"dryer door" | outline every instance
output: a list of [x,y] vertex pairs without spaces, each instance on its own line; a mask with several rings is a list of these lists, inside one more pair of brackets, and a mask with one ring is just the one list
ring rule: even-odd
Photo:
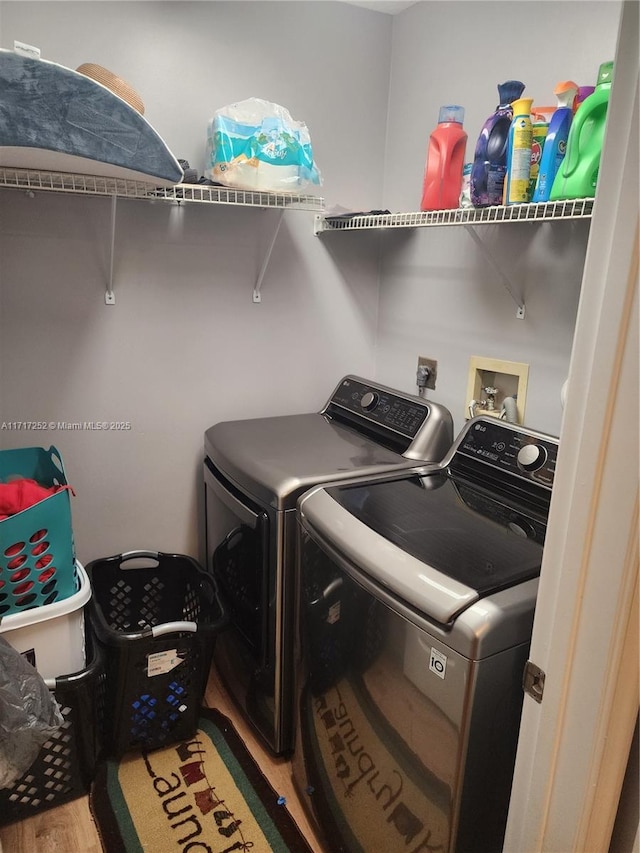
[[206,508],[206,534],[207,568],[215,577],[224,600],[228,607],[232,625],[240,633],[255,655],[257,662],[264,663],[264,646],[265,620],[267,612],[268,517],[267,513],[252,505],[245,497],[235,494],[230,484],[225,484],[207,458],[205,464]]

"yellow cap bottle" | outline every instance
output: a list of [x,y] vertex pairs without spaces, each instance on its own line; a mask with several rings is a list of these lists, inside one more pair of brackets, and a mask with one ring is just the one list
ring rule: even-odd
[[529,202],[529,187],[533,133],[531,117],[532,98],[521,98],[513,102],[513,118],[509,132],[507,152],[507,171],[505,185],[505,196],[504,201],[506,205],[512,204],[525,203]]

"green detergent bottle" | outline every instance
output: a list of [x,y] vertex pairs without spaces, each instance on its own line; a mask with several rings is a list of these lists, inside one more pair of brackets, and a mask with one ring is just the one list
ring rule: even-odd
[[594,197],[595,193],[605,129],[608,106],[613,75],[613,62],[607,62],[600,65],[597,84],[594,91],[579,107],[572,122],[568,137],[566,154],[557,171],[550,194],[550,200],[557,200]]

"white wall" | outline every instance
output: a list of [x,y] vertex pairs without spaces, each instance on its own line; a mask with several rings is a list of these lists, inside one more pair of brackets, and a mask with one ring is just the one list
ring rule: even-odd
[[[319,409],[344,373],[373,374],[377,311],[377,256],[366,247],[337,246],[329,253],[313,234],[313,213],[287,210],[262,287],[262,304],[252,303],[252,290],[277,220],[278,212],[202,205],[178,207],[134,201],[118,201],[114,286],[116,305],[103,304],[109,268],[110,200],[36,194],[0,190],[0,421],[131,421],[131,432],[0,432],[0,447],[57,444],[77,495],[72,504],[79,559],[85,561],[137,547],[198,554],[203,430],[221,420]],[[13,47],[14,38],[41,47],[43,57],[73,68],[86,61],[99,63],[127,79],[143,97],[147,117],[175,153],[203,171],[206,125],[215,108],[252,95],[280,103],[308,125],[327,200],[358,206],[380,203],[391,39],[391,17],[335,3],[1,2],[0,11],[1,47]]]
[[[139,546],[197,554],[202,432],[218,420],[318,409],[343,373],[356,372],[413,392],[418,353],[439,360],[437,400],[448,405],[461,427],[470,354],[504,358],[531,363],[527,423],[556,433],[560,427],[559,391],[567,372],[588,224],[486,227],[480,232],[527,301],[526,320],[515,320],[515,307],[464,229],[312,236],[312,213],[287,211],[264,283],[262,304],[253,305],[250,294],[276,221],[274,211],[195,206],[180,208],[134,201],[118,202],[114,306],[103,305],[109,266],[109,200],[0,192],[0,420],[124,421],[134,427],[127,433],[0,431],[0,447],[56,443],[77,493],[73,506],[78,553],[83,561]],[[614,56],[618,3],[461,3],[423,2],[395,16],[332,2],[4,2],[0,2],[0,46],[12,48],[14,38],[40,46],[43,57],[73,68],[86,61],[100,63],[128,80],[144,98],[147,118],[177,155],[203,170],[206,123],[217,107],[253,95],[281,103],[309,127],[327,204],[357,209],[415,210],[418,205],[428,136],[441,104],[452,100],[466,105],[470,152],[483,121],[495,107],[497,82],[519,75],[532,97],[549,102],[556,80],[574,77],[593,83],[599,63]],[[384,250],[380,296],[378,300],[378,246]],[[507,38],[520,27],[529,35],[525,42]],[[542,25],[546,15],[554,16],[556,36]],[[536,38],[536,24],[550,48]]]
[[[429,228],[403,235],[388,234],[382,274],[377,363],[377,376],[388,384],[412,390],[418,354],[438,360],[438,379],[433,398],[449,407],[459,429],[465,413],[469,357],[480,356],[528,363],[530,367],[525,423],[558,435],[561,417],[560,390],[567,375],[588,232],[587,222],[536,225],[478,226],[476,230],[526,306],[525,320],[516,319],[516,305],[465,228]],[[497,84],[513,78],[527,84],[523,95],[534,98],[534,105],[555,104],[554,87],[559,80],[573,79],[581,85],[595,84],[599,64],[614,57],[620,6],[617,2],[432,2],[418,3],[394,18],[390,103],[384,185],[384,207],[394,211],[418,210],[429,134],[437,124],[439,106],[450,103],[464,105],[468,161],[472,160],[478,133],[498,102]]]

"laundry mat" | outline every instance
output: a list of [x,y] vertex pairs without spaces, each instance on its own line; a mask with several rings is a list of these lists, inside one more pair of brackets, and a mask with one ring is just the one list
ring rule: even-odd
[[310,848],[276,792],[261,772],[228,718],[216,710],[202,709],[197,732],[193,738],[154,751],[129,753],[119,761],[109,760],[100,767],[90,795],[90,803],[105,853],[227,853],[250,850],[255,853],[312,853]]

